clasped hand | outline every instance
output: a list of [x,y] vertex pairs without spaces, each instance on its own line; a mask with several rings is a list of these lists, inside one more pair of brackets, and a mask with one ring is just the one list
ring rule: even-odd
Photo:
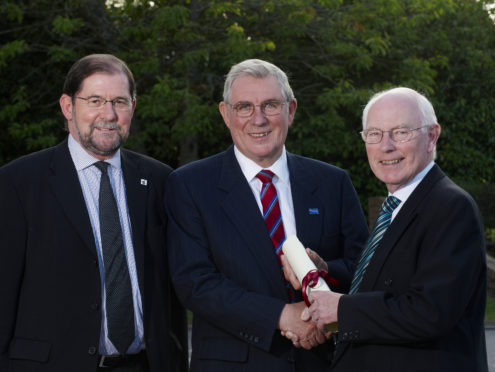
[[[280,327],[282,335],[291,340],[296,347],[302,347],[308,350],[323,343],[330,338],[331,333],[325,329],[325,325],[336,322],[337,320],[337,310],[338,304],[341,294],[330,292],[312,292],[309,297],[312,304],[308,309],[303,302],[286,305],[282,313]],[[281,256],[285,278],[290,282],[294,289],[301,290],[301,285],[290,265],[286,257],[283,255]],[[308,248],[306,248],[308,255],[315,264],[318,269],[328,271],[328,267],[325,261],[315,252]]]
[[311,318],[304,302],[300,302],[296,303],[288,304],[283,309],[279,324],[279,327],[283,336],[287,337],[297,347],[301,347],[308,350],[325,342],[330,337],[331,333],[320,330],[315,322],[311,321]]
[[[293,342],[294,346],[303,348],[308,350],[325,342],[330,337],[331,333],[327,332],[323,329],[318,329],[316,323],[311,321],[311,317],[303,301],[295,304],[289,304],[284,307],[281,318],[280,327],[282,335],[286,337]],[[290,282],[294,289],[301,290],[301,285],[290,265],[286,257],[283,254],[281,258],[284,270],[284,277]],[[309,256],[320,270],[327,270],[327,263],[317,255],[313,250],[306,249]]]

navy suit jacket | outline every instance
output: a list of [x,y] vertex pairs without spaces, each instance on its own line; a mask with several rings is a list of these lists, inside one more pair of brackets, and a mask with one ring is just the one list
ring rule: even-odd
[[[101,284],[94,236],[79,180],[68,149],[68,145],[66,141],[56,146],[18,159],[0,169],[0,299],[0,371],[19,372],[87,372],[96,370],[101,323]],[[156,160],[122,149],[121,156],[139,285],[142,297],[145,343],[152,372],[184,370],[187,364],[185,313],[176,298],[167,275],[166,242],[166,216],[163,206],[166,179],[172,169]]]
[[[276,329],[282,309],[288,300],[284,279],[258,205],[235,157],[232,146],[226,152],[183,166],[170,175],[167,187],[166,203],[169,216],[168,235],[170,271],[178,296],[193,313],[191,371],[307,371],[311,368],[329,368],[330,353],[328,344],[310,351],[294,348]],[[355,260],[368,234],[365,219],[354,189],[346,172],[328,164],[287,153],[297,233],[298,237],[305,246],[313,249],[329,262],[329,273],[341,281],[340,291],[348,291]]]
[[339,331],[341,342],[338,347],[332,371],[406,372],[426,371],[487,372],[487,364],[484,327],[484,316],[486,296],[486,262],[483,227],[476,204],[468,194],[456,185],[435,165],[420,183],[407,200],[387,230],[368,266],[357,294],[341,297],[338,310]]

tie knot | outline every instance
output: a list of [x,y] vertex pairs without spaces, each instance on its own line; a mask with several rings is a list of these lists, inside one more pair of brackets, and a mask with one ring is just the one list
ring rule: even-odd
[[388,196],[382,205],[382,209],[386,212],[388,213],[392,213],[397,207],[400,203],[401,201],[397,198],[394,196]]
[[257,178],[261,180],[263,184],[269,183],[272,182],[272,181],[274,174],[272,171],[268,170],[261,170],[256,176]]
[[100,170],[102,174],[107,174],[107,170],[109,165],[110,164],[103,161],[100,161],[93,164],[95,166]]

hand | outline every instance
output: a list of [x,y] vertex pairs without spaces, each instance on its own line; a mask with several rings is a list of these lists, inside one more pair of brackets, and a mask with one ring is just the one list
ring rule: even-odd
[[318,329],[324,332],[326,324],[336,323],[338,320],[338,306],[340,298],[342,294],[331,292],[318,291],[314,291],[310,293],[309,298],[312,303],[308,310],[312,320],[316,325]]
[[285,279],[290,283],[295,290],[301,290],[302,287],[295,273],[290,265],[289,261],[286,256],[283,254],[281,256],[281,262],[283,266],[283,271]]
[[325,342],[330,335],[319,330],[317,328],[315,323],[309,321],[309,313],[303,311],[307,309],[303,301],[298,303],[286,304],[282,312],[279,322],[279,328],[283,336],[284,336],[291,340],[296,347],[302,347],[307,350],[308,350]]
[[306,252],[317,268],[319,270],[323,270],[327,272],[328,272],[328,264],[314,251],[309,248],[306,248]]
[[[281,255],[281,260],[283,267],[284,276],[287,281],[292,285],[295,290],[299,290],[302,288],[301,284],[298,279],[289,262],[285,255]],[[319,270],[323,270],[328,272],[328,266],[326,262],[315,252],[309,248],[306,248],[306,252],[317,268]]]

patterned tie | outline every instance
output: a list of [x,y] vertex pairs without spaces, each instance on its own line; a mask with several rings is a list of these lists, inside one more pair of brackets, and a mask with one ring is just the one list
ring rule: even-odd
[[101,176],[99,196],[99,208],[100,230],[105,276],[106,310],[108,333],[109,338],[120,354],[124,355],[134,339],[134,311],[131,285],[125,253],[118,209],[108,174],[108,163],[101,161],[94,164],[101,172]]
[[[282,267],[280,256],[284,254],[281,248],[285,238],[285,234],[277,192],[275,187],[272,182],[274,173],[268,170],[261,170],[256,176],[263,183],[260,195],[260,197],[263,209],[263,217],[279,262],[281,269]],[[293,296],[290,284],[286,281],[285,285],[286,285],[288,292],[290,301],[292,302]]]
[[377,247],[391,222],[392,213],[401,201],[393,196],[389,196],[384,202],[379,213],[373,229],[371,233],[366,246],[361,255],[354,274],[349,294],[355,293],[358,289],[368,265]]

